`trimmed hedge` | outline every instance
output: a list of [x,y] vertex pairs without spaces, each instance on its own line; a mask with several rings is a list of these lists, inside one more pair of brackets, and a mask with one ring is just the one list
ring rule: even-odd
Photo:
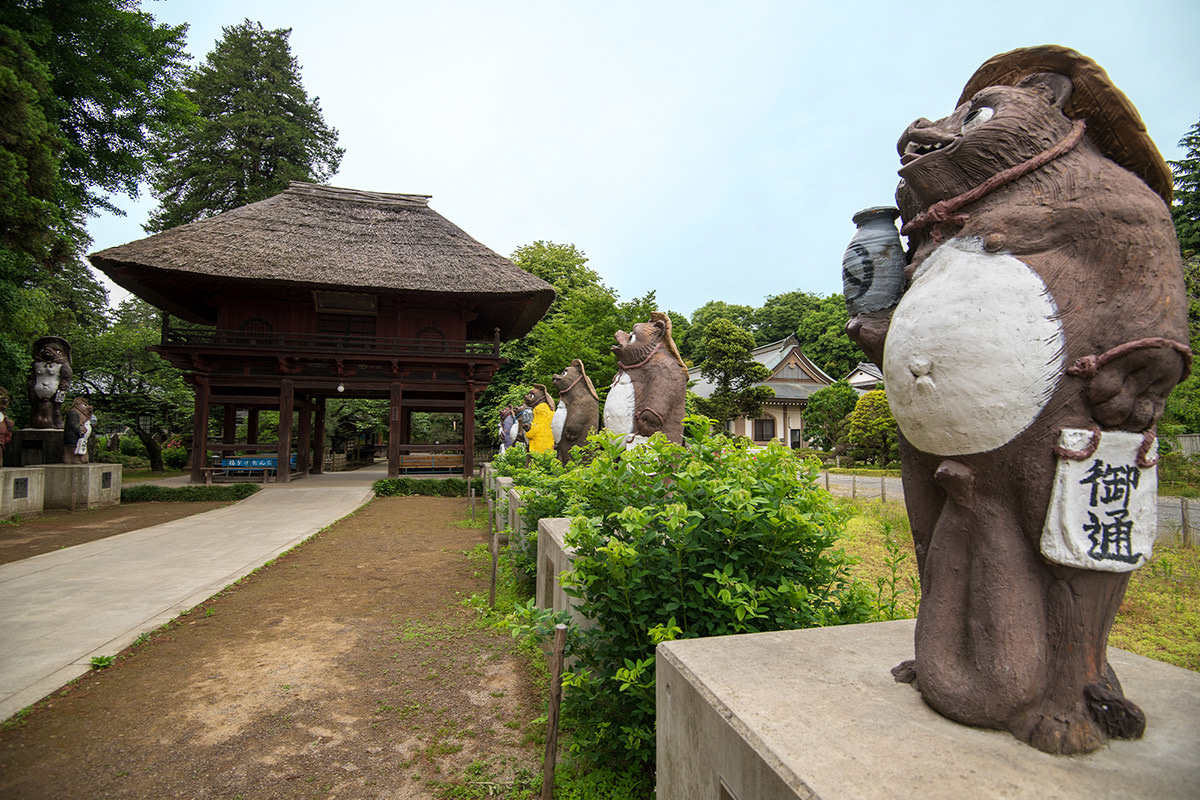
[[[425,496],[464,497],[468,495],[468,481],[462,478],[430,479],[406,478],[389,478],[376,481],[373,487],[376,495],[381,497],[421,495]],[[477,496],[483,496],[482,479],[476,477],[472,481]]]
[[120,497],[121,503],[148,502],[195,502],[214,501],[229,502],[242,500],[259,491],[260,487],[249,483],[238,483],[221,485],[191,485],[179,487],[166,487],[155,485],[141,484],[123,488]]

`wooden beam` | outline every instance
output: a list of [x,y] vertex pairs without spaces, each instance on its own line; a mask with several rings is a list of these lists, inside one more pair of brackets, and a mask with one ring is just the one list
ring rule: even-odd
[[207,378],[202,375],[195,375],[194,379],[195,395],[191,473],[190,478],[190,483],[201,483],[205,480],[203,470],[207,462],[208,419],[209,411],[209,386]]
[[468,382],[465,394],[465,406],[463,416],[463,442],[465,447],[463,461],[464,477],[469,481],[473,476],[474,466],[473,462],[474,448],[475,408],[475,392],[473,383]]
[[392,382],[390,390],[389,432],[388,443],[388,478],[398,478],[400,466],[400,446],[403,433],[403,388],[401,382]]
[[286,378],[280,381],[279,427],[277,457],[277,469],[276,482],[285,483],[290,482],[290,471],[291,439],[293,427],[293,416],[295,404],[294,382]]
[[297,470],[302,475],[306,475],[310,472],[312,452],[312,412],[310,404],[306,402],[299,410],[299,426],[297,436],[298,441],[297,450]]
[[257,444],[259,435],[259,413],[260,409],[252,407],[248,411],[248,419],[247,442],[250,444]]
[[325,453],[326,400],[323,396],[314,399],[315,411],[314,450],[314,463],[312,469],[313,474],[323,474],[323,469]]

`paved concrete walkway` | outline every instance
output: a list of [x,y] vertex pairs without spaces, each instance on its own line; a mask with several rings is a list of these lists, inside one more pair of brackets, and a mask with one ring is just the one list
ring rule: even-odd
[[[88,671],[93,656],[114,655],[146,632],[154,630],[364,504],[373,496],[372,483],[386,475],[386,464],[367,468],[308,477],[288,484],[267,484],[260,492],[232,506],[83,544],[0,566],[0,720],[5,719]],[[181,484],[187,479],[171,479],[161,484]]]

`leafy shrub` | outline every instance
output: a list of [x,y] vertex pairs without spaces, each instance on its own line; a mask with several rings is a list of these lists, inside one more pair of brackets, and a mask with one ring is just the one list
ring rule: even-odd
[[247,483],[218,485],[191,485],[179,487],[166,487],[154,485],[140,484],[121,489],[120,499],[121,503],[174,501],[177,502],[197,502],[210,501],[229,502],[241,500],[259,491],[259,486]]
[[[376,495],[381,497],[418,495],[423,496],[464,497],[468,495],[468,483],[466,479],[458,478],[449,478],[437,480],[412,478],[389,478],[376,481],[373,487]],[[477,496],[483,496],[482,480],[475,477],[472,481]]]
[[119,450],[122,455],[146,458],[148,454],[146,449],[142,442],[135,436],[120,436],[119,443]]
[[802,461],[777,443],[752,451],[747,442],[709,434],[707,418],[688,417],[686,449],[658,437],[628,453],[602,435],[590,439],[591,463],[536,479],[517,471],[514,482],[526,479],[522,500],[574,518],[566,541],[577,549],[572,570],[563,578],[567,592],[581,599],[581,612],[598,625],[585,631],[573,630],[569,647],[578,667],[565,678],[564,715],[574,726],[574,750],[601,763],[634,763],[649,769],[654,761],[654,648],[660,641],[865,621],[871,613],[867,591],[847,577],[847,557],[832,548],[848,516],[817,484],[815,463]]
[[188,464],[188,453],[186,449],[180,446],[166,448],[162,451],[162,455],[164,466],[171,469],[184,469]]

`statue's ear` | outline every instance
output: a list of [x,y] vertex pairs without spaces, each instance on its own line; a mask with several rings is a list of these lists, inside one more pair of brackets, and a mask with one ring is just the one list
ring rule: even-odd
[[1061,110],[1063,109],[1072,92],[1073,86],[1071,79],[1067,76],[1057,73],[1044,72],[1030,75],[1024,78],[1015,85],[1019,87],[1035,91],[1045,96],[1049,104]]

